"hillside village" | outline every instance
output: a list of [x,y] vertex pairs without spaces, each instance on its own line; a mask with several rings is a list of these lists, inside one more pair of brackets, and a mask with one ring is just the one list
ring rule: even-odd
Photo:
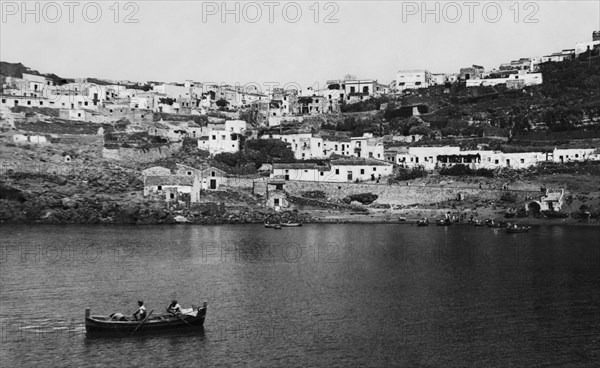
[[42,74],[19,64],[2,63],[0,116],[1,162],[0,221],[56,223],[170,223],[174,222],[223,223],[261,222],[274,215],[310,221],[392,221],[399,216],[436,216],[451,211],[460,216],[500,217],[513,214],[523,218],[586,221],[600,217],[600,31],[594,31],[591,41],[576,42],[575,47],[540,57],[528,57],[504,63],[489,71],[478,64],[462,68],[456,73],[432,73],[427,70],[399,70],[391,84],[349,75],[304,89],[299,86],[261,89],[258,85],[231,85],[186,81],[182,83],[111,81],[92,78],[67,79],[51,74]]

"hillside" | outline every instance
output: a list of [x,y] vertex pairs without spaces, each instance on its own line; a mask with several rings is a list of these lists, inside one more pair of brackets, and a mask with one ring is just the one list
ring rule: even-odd
[[43,76],[50,79],[54,81],[55,84],[60,85],[68,83],[73,81],[73,80],[62,78],[56,75],[51,73],[47,74],[43,74],[37,71],[25,66],[21,63],[12,63],[0,61],[0,75],[6,77],[22,78],[23,73],[38,75]]

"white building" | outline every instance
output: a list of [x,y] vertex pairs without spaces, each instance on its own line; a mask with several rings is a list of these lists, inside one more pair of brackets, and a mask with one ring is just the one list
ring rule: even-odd
[[224,124],[224,130],[235,133],[242,134],[246,131],[247,127],[247,125],[246,121],[242,120],[226,120]]
[[325,152],[323,139],[319,137],[313,137],[311,133],[295,133],[291,134],[270,134],[261,136],[261,139],[278,139],[290,144],[290,148],[294,153],[294,157],[299,160],[305,159],[322,158],[328,157]]
[[224,130],[211,131],[207,136],[200,137],[198,141],[198,149],[209,151],[212,156],[220,153],[234,153],[239,151],[240,147],[240,140],[238,135],[239,134]]
[[562,163],[569,162],[580,162],[588,160],[595,160],[595,155],[596,149],[558,149],[554,148],[552,155],[553,162],[558,162]]
[[338,158],[331,161],[329,165],[319,165],[311,163],[273,164],[273,170],[270,178],[279,178],[287,180],[296,181],[329,182],[362,182],[369,181],[374,182],[383,178],[391,175],[393,171],[393,165],[382,161],[370,159],[360,159],[350,158],[346,159]]
[[396,79],[396,87],[397,91],[403,91],[409,89],[428,88],[431,83],[431,73],[426,70],[401,70],[397,72]]
[[483,86],[493,86],[501,84],[506,84],[510,81],[518,82],[522,81],[523,86],[539,85],[543,83],[542,73],[520,73],[516,74],[510,74],[503,78],[496,78],[474,79],[470,79],[466,80],[466,87]]

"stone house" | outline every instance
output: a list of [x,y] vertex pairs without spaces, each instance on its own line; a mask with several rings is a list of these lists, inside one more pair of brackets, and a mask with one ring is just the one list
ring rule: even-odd
[[194,187],[199,187],[195,182],[195,176],[169,175],[161,175],[159,176],[144,176],[143,180],[144,182],[144,197],[152,196],[159,197],[163,197],[165,201],[170,202],[176,201],[193,202],[194,197],[192,194]]

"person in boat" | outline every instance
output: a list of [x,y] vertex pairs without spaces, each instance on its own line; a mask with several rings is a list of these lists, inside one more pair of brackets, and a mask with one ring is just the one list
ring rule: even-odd
[[127,318],[121,313],[114,313],[110,315],[110,319],[113,321],[127,321]]
[[182,313],[181,308],[177,301],[175,300],[173,300],[167,309],[167,313],[168,312],[172,314],[180,314]]
[[143,301],[138,301],[138,305],[139,307],[137,311],[133,314],[133,317],[137,320],[144,320],[146,317],[146,309]]

